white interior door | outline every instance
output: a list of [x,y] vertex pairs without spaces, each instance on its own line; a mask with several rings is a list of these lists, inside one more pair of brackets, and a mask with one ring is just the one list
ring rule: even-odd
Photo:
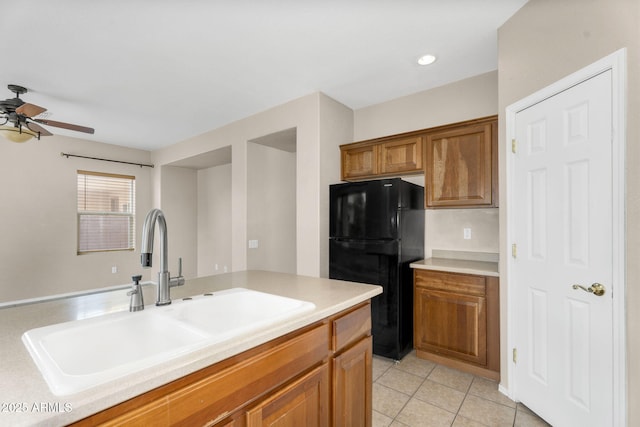
[[[515,370],[515,397],[555,426],[607,426],[613,423],[612,261],[612,72],[608,70],[515,114],[516,153],[512,157],[513,188],[510,206],[515,209],[511,228],[517,253],[511,265],[511,284],[514,295],[515,340],[517,355]],[[593,290],[594,282],[605,286],[605,295],[598,296],[573,285]]]

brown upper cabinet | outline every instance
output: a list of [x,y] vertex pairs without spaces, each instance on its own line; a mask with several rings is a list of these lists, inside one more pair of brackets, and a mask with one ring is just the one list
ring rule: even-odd
[[374,145],[362,145],[362,146],[342,148],[346,146],[341,146],[341,179],[346,181],[351,180],[364,179],[378,175],[377,152],[377,147]]
[[422,154],[424,139],[422,135],[404,137],[389,137],[375,140],[343,145],[341,147],[341,179],[347,181],[365,179],[386,176],[394,176],[406,174],[416,174],[423,173],[423,154]]
[[463,123],[428,133],[426,139],[424,158],[425,162],[425,203],[427,208],[470,207],[497,207],[497,117],[492,117],[485,120],[477,120]]
[[423,142],[424,138],[420,135],[415,137],[405,138],[384,142],[378,146],[379,154],[379,173],[384,174],[411,173],[418,173],[422,172],[422,156]]
[[396,176],[425,173],[425,208],[453,208],[498,207],[498,148],[497,115],[482,118],[363,141],[340,146],[341,154],[341,180],[346,181],[353,181],[391,176]]

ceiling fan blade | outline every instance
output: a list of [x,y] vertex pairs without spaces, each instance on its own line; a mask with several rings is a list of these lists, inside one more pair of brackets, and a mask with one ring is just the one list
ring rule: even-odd
[[28,103],[24,103],[19,107],[15,109],[16,113],[29,117],[33,117],[38,115],[48,110],[47,109],[36,105]]
[[37,122],[45,125],[57,127],[77,131],[92,134],[94,134],[94,129],[92,128],[77,125],[56,121],[44,119],[32,119]]
[[37,124],[32,122],[25,123],[27,128],[32,131],[40,134],[40,136],[50,136],[54,135],[41,126]]

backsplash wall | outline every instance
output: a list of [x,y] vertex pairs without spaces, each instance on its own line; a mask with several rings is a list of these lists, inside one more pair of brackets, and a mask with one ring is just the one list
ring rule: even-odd
[[[425,233],[428,238],[425,241],[425,257],[430,257],[433,250],[450,250],[461,251],[499,253],[499,211],[496,207],[486,209],[431,209],[425,211]],[[463,229],[468,227],[471,231],[471,239],[464,239]]]

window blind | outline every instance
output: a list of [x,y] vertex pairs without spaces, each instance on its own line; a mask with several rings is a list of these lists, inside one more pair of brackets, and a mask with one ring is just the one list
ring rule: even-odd
[[133,250],[135,242],[135,176],[119,175],[77,170],[78,208],[78,254],[100,251],[125,250]]

